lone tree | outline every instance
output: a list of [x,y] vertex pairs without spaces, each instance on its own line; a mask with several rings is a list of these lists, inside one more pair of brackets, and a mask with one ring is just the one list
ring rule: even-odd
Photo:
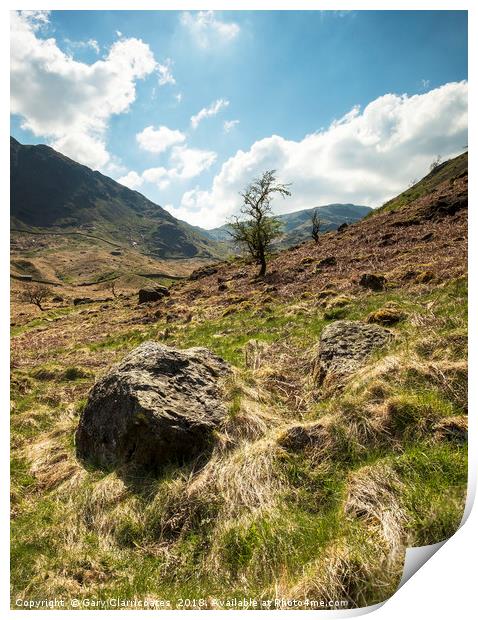
[[442,159],[441,155],[437,155],[430,165],[430,169],[429,167],[430,172],[434,170],[442,163]]
[[116,285],[116,280],[113,279],[108,283],[107,288],[112,294],[114,298],[117,298]]
[[44,285],[40,284],[35,284],[29,285],[22,291],[21,298],[24,302],[36,305],[42,312],[44,309],[42,305],[45,301],[50,295],[50,289]]
[[314,210],[311,217],[311,221],[312,227],[311,234],[316,244],[320,241],[319,240],[320,231],[322,223],[320,218],[319,215],[318,209],[314,209]]
[[235,242],[245,248],[255,262],[260,266],[259,277],[265,276],[267,267],[267,255],[271,247],[272,241],[280,235],[281,225],[278,219],[272,216],[270,203],[275,193],[279,194],[283,197],[292,195],[288,188],[291,184],[283,184],[277,183],[274,170],[264,172],[260,178],[256,178],[241,194],[244,202],[241,212],[244,219],[236,217],[230,225],[231,230],[230,234]]

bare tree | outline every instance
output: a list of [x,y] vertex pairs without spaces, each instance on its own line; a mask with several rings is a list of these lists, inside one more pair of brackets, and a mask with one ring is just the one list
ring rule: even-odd
[[108,288],[109,290],[112,294],[114,298],[117,298],[116,285],[116,280],[111,280],[108,285]]
[[42,305],[51,294],[50,289],[44,285],[40,284],[32,284],[26,286],[22,292],[21,297],[22,301],[36,305],[42,312],[44,309]]
[[441,164],[442,160],[441,155],[438,155],[432,162],[430,165],[430,172],[434,170]]
[[311,221],[312,227],[311,234],[316,244],[319,242],[319,237],[322,224],[321,219],[320,220],[318,209],[314,209],[314,210],[311,217]]
[[267,267],[267,255],[270,250],[272,241],[280,235],[281,225],[278,219],[273,217],[270,204],[275,192],[283,197],[292,195],[288,188],[291,184],[283,184],[277,183],[274,169],[263,173],[261,177],[256,179],[239,194],[243,197],[244,204],[241,210],[241,214],[245,219],[235,218],[230,225],[232,238],[238,244],[244,247],[253,259],[260,266],[259,277],[265,276]]

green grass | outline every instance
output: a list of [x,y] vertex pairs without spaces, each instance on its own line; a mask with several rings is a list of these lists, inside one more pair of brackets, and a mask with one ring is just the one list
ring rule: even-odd
[[[189,467],[170,468],[157,479],[136,479],[92,470],[70,488],[56,485],[42,487],[32,469],[33,452],[24,449],[46,437],[74,463],[73,434],[76,418],[56,437],[55,433],[71,391],[75,390],[74,415],[78,417],[94,379],[79,362],[62,369],[58,358],[14,373],[12,439],[19,450],[12,462],[12,487],[16,515],[12,522],[12,590],[37,598],[48,589],[48,594],[130,598],[152,595],[172,599],[212,596],[272,596],[279,585],[287,593],[304,581],[304,592],[319,595],[312,587],[328,562],[346,550],[347,582],[344,589],[351,602],[365,604],[377,602],[395,591],[398,572],[379,563],[384,544],[376,530],[359,518],[352,518],[344,512],[351,478],[367,466],[379,472],[390,466],[400,479],[399,503],[405,515],[403,525],[408,544],[421,545],[435,543],[453,534],[461,518],[467,482],[466,446],[435,441],[431,428],[436,420],[465,413],[455,388],[463,390],[461,374],[440,384],[426,371],[431,360],[440,362],[461,361],[466,358],[466,280],[460,279],[439,288],[408,296],[395,290],[360,296],[339,310],[346,319],[361,320],[393,300],[408,317],[392,328],[398,338],[388,351],[379,352],[369,360],[372,365],[386,355],[395,355],[405,363],[390,376],[365,378],[362,383],[314,403],[293,422],[299,424],[333,417],[331,453],[317,459],[312,451],[278,450],[275,438],[279,429],[271,424],[266,436],[271,443],[250,442],[261,459],[250,458],[246,441],[224,453],[218,473],[197,488],[189,485],[195,480]],[[255,378],[244,367],[243,345],[250,339],[287,343],[301,357],[315,345],[324,327],[336,319],[308,300],[295,306],[271,303],[267,313],[253,306],[210,321],[199,320],[184,324],[157,322],[146,327],[124,331],[82,346],[91,356],[112,352],[123,353],[151,338],[179,347],[206,346],[239,368],[242,380],[253,387]],[[378,409],[391,413],[390,436],[375,443],[360,436],[355,425],[368,425]],[[253,485],[272,497],[262,505],[252,507],[235,499],[234,484]],[[229,423],[240,425],[245,397],[239,386],[230,387]],[[245,462],[244,479],[228,481],[231,464],[243,467]],[[416,370],[405,365],[413,356],[422,365]],[[278,406],[272,399],[262,406],[273,409]],[[52,474],[62,467],[62,461],[52,464]],[[266,476],[260,468],[265,461]]]
[[411,545],[420,546],[432,544],[446,539],[455,533],[463,515],[467,484],[467,451],[464,447],[458,448],[451,445],[441,444],[432,447],[418,444],[410,447],[399,457],[395,459],[394,466],[405,486],[404,504],[409,517],[407,528],[409,532]]

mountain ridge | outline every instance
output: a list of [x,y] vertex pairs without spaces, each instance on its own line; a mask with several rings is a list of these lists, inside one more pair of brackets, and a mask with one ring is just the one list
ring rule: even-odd
[[[279,247],[288,247],[311,238],[311,219],[313,212],[317,209],[322,222],[321,231],[325,232],[337,229],[341,225],[345,223],[350,224],[354,223],[366,216],[373,210],[371,207],[349,203],[331,203],[297,211],[280,214],[274,216],[281,222],[283,234],[276,245]],[[205,231],[214,241],[230,241],[230,236],[229,231],[231,226],[227,223],[219,227]]]
[[73,160],[45,145],[23,145],[11,136],[10,144],[11,156],[11,226],[26,232],[36,229],[56,229],[60,231],[88,234],[106,238],[113,243],[136,248],[144,253],[152,254],[160,258],[213,258],[221,254],[214,241],[185,222],[178,220],[167,211],[138,192],[122,185],[112,179]]

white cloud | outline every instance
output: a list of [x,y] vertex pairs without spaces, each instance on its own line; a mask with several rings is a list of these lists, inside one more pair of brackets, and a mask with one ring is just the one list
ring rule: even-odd
[[225,99],[218,99],[205,108],[203,108],[195,115],[191,116],[191,125],[193,129],[196,129],[202,120],[208,117],[214,116],[222,109],[229,105],[229,101]]
[[22,10],[21,12],[22,16],[29,25],[33,30],[37,30],[49,24],[49,20],[50,10]]
[[142,186],[144,179],[138,173],[134,171],[130,171],[124,176],[117,179],[119,183],[128,187],[131,189],[135,190]]
[[176,100],[178,104],[182,101],[182,98],[183,96],[181,92],[178,93],[174,95],[174,97]]
[[60,50],[54,38],[42,38],[38,36],[39,30],[47,24],[48,14],[43,12],[14,12],[11,18],[11,112],[22,117],[22,126],[37,136],[45,136],[52,145],[67,155],[87,165],[108,171],[110,165],[115,165],[112,157],[106,149],[105,133],[111,116],[125,112],[136,98],[135,82],[156,70],[157,64],[148,45],[136,38],[118,40],[111,47],[106,57],[91,64],[78,62]]
[[209,168],[215,161],[217,157],[215,152],[192,148],[185,146],[174,146],[169,157],[169,168],[162,166],[145,169],[141,175],[134,171],[130,172],[117,180],[119,182],[133,189],[141,186],[145,182],[155,185],[162,190],[169,186],[171,182],[186,181],[197,176]]
[[153,153],[159,153],[165,151],[173,145],[184,142],[186,138],[185,134],[178,130],[172,130],[165,126],[160,126],[157,130],[152,126],[148,126],[141,132],[136,135],[136,139],[140,147],[143,149]]
[[276,199],[273,204],[274,212],[282,213],[334,202],[362,204],[376,207],[405,188],[411,179],[427,174],[431,162],[439,153],[444,159],[460,153],[467,142],[467,82],[450,83],[426,93],[414,96],[387,94],[373,101],[361,112],[357,107],[322,131],[308,135],[300,141],[289,140],[276,135],[255,142],[248,151],[240,150],[222,165],[220,172],[214,178],[211,189],[206,191],[197,188],[184,193],[180,206],[175,212],[191,223],[211,227],[223,224],[240,206],[239,192],[247,183],[267,169],[277,169],[281,182],[292,182],[292,197],[285,200]]
[[171,159],[170,160],[173,167],[171,172],[171,176],[183,179],[189,179],[199,175],[210,167],[215,161],[217,157],[216,153],[212,151],[190,148],[183,146],[177,146],[172,149]]
[[168,84],[175,85],[176,81],[172,74],[171,67],[172,69],[172,61],[169,57],[163,64],[157,64],[157,71],[159,76],[158,81],[159,85],[162,86]]
[[238,120],[226,120],[225,122],[224,120],[223,126],[225,133],[229,133],[234,127],[240,123],[240,121]]
[[98,43],[95,39],[91,39],[84,41],[74,41],[65,37],[64,41],[68,47],[68,48],[73,49],[92,48],[98,55],[100,52],[100,48]]
[[163,167],[157,167],[148,169],[143,172],[142,177],[146,182],[156,185],[160,189],[164,189],[170,185],[170,171]]
[[212,10],[200,11],[194,14],[187,12],[182,13],[181,18],[181,22],[188,30],[199,47],[205,49],[221,43],[232,41],[240,33],[240,28],[238,24],[233,22],[224,22],[218,18]]

